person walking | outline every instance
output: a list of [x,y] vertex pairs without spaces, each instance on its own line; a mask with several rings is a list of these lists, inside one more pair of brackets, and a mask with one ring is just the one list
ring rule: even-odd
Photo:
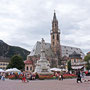
[[24,76],[26,77],[26,81],[29,82],[28,78],[29,80],[29,74],[28,73]]
[[63,80],[63,74],[61,74],[61,80]]
[[59,72],[58,76],[58,80],[61,80],[61,74]]
[[25,82],[26,81],[26,77],[25,73],[23,73],[22,82]]
[[63,80],[63,74],[61,74],[63,73],[59,74],[58,80]]
[[3,73],[1,79],[1,80],[5,81],[5,73]]
[[79,80],[82,84],[81,78],[81,75],[79,70],[77,73],[77,84]]

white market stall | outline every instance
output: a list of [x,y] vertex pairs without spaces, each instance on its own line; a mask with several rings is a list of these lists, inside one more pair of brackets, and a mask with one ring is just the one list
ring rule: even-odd
[[72,69],[77,69],[75,70],[81,69],[84,67],[82,66],[72,66]]
[[57,71],[60,72],[62,70],[58,68],[52,68],[49,70],[53,71]]
[[8,68],[5,72],[7,73],[8,72],[22,72],[16,68],[11,68],[9,70]]
[[49,70],[58,72],[65,71],[66,71],[66,69],[54,68],[52,68]]
[[0,69],[0,72],[6,72],[2,69]]

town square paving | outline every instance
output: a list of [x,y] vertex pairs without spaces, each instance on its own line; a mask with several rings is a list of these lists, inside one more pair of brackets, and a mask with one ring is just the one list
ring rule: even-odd
[[[29,81],[28,83],[24,83],[20,80],[8,80],[8,79],[4,81],[0,80],[0,90],[90,90],[90,81],[81,83],[76,83],[76,79],[64,79],[63,81],[55,80],[39,80]],[[88,78],[90,78],[89,76]]]

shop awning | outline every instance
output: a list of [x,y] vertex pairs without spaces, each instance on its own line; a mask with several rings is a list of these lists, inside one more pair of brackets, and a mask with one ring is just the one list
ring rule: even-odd
[[72,66],[72,69],[79,69],[83,68],[83,66]]

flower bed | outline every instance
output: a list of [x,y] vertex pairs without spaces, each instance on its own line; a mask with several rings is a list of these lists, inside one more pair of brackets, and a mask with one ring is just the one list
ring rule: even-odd
[[12,74],[14,75],[10,75],[6,76],[6,78],[13,79],[22,79],[23,75],[21,74],[17,75],[19,74]]
[[7,78],[11,79],[15,79],[15,75],[8,75]]
[[53,78],[53,75],[52,74],[48,74],[44,75],[45,74],[39,74],[39,79],[49,79]]
[[[58,77],[54,76],[50,74],[51,75],[47,75],[39,74],[39,79],[43,80],[44,79],[58,79]],[[65,79],[71,78],[75,78],[78,77],[74,74],[64,74],[63,77]]]
[[23,78],[23,75],[21,74],[19,74],[18,78],[21,79]]
[[67,78],[76,78],[78,76],[74,74],[65,74],[62,76],[66,79]]

